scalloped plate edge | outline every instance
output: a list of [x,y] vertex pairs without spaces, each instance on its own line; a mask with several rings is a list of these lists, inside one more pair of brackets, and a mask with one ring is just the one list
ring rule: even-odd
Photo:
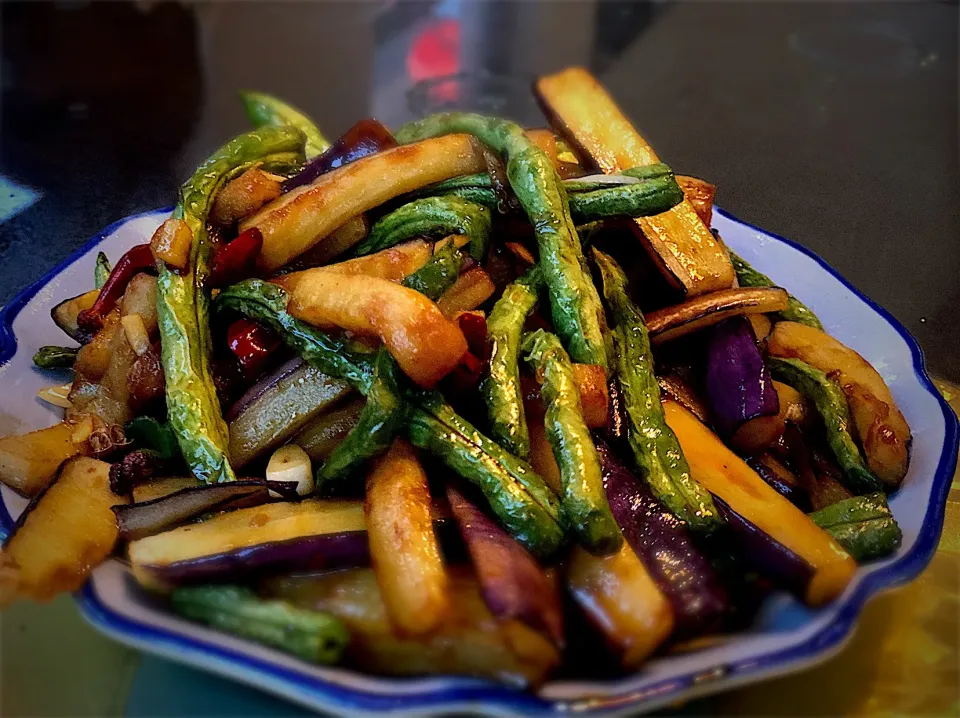
[[[956,416],[930,380],[919,344],[891,314],[864,295],[817,255],[796,242],[757,227],[716,207],[717,213],[726,219],[786,245],[810,258],[893,328],[910,349],[913,371],[922,388],[935,399],[944,416],[944,439],[922,523],[912,550],[889,564],[868,572],[844,601],[835,619],[808,639],[793,645],[715,667],[714,671],[699,671],[671,677],[637,690],[573,700],[545,700],[539,696],[472,679],[449,678],[450,686],[427,693],[374,691],[327,683],[248,654],[228,649],[212,641],[179,635],[122,616],[104,603],[90,582],[75,595],[82,616],[99,630],[122,643],[265,689],[269,692],[308,707],[346,714],[388,712],[395,715],[420,715],[467,711],[498,715],[566,713],[616,715],[653,709],[803,669],[839,652],[852,635],[852,629],[866,601],[875,594],[915,579],[933,556],[943,524],[945,503],[956,464],[959,428]],[[18,313],[59,273],[87,254],[129,220],[169,212],[169,208],[132,215],[108,226],[42,277],[24,289],[0,311],[0,367],[16,354],[17,343],[12,324]],[[0,534],[6,535],[13,522],[4,503],[0,498]],[[712,674],[723,676],[718,680],[709,680]]]

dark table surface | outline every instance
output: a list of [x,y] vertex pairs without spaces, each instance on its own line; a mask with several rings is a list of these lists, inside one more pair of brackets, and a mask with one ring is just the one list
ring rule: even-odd
[[680,172],[701,176],[719,185],[718,203],[739,217],[808,245],[903,322],[919,338],[934,372],[959,380],[960,228],[957,104],[957,3],[690,3],[652,2],[470,3],[453,1],[438,3],[123,3],[75,2],[2,4],[2,176],[39,194],[39,200],[0,223],[0,303],[5,302],[99,229],[125,215],[172,204],[178,182],[211,150],[247,126],[235,90],[254,87],[283,96],[313,115],[327,135],[335,136],[369,113],[392,126],[444,103],[416,80],[453,70],[465,75],[457,87],[459,105],[504,113],[531,124],[543,124],[527,90],[532,76],[579,63],[595,70],[664,159]]
[[[461,73],[456,103],[543,124],[527,90],[534,75],[583,63],[597,73],[664,159],[682,173],[699,175],[719,185],[718,203],[739,217],[808,245],[901,320],[919,339],[935,372],[959,381],[960,225],[957,106],[957,3],[861,3],[483,2],[402,3],[384,2],[109,3],[100,2],[0,3],[2,70],[0,138],[0,306],[104,226],[126,215],[174,203],[177,185],[208,152],[247,127],[235,90],[250,87],[278,94],[309,112],[331,138],[371,113],[392,127],[443,103],[418,80],[453,71]],[[836,661],[788,690],[775,681],[744,712],[790,713],[799,692],[824,693]],[[194,690],[184,691],[185,671],[175,678],[143,684],[186,699],[167,704],[140,685],[140,703],[162,714],[197,709]],[[690,714],[712,710],[697,702]]]

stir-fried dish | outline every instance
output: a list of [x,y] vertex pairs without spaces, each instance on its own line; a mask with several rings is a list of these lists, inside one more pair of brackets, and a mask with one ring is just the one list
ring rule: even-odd
[[181,187],[176,207],[149,241],[117,257],[98,256],[91,289],[55,307],[51,318],[79,347],[37,347],[36,366],[73,371],[70,383],[48,388],[39,397],[65,410],[60,424],[0,441],[0,481],[31,500],[0,553],[0,605],[19,598],[42,600],[79,587],[99,564],[115,557],[129,565],[133,581],[183,617],[319,664],[340,663],[377,674],[460,673],[535,687],[549,676],[634,670],[652,655],[687,650],[746,628],[771,590],[785,589],[813,608],[838,598],[859,564],[894,552],[902,536],[885,500],[907,474],[910,430],[879,373],[858,354],[827,334],[810,308],[730,251],[710,226],[714,186],[666,167],[589,72],[575,67],[538,80],[534,90],[552,129],[525,129],[506,119],[463,113],[436,114],[393,131],[365,118],[331,145],[306,116],[270,95],[242,93],[254,129],[216,150]]

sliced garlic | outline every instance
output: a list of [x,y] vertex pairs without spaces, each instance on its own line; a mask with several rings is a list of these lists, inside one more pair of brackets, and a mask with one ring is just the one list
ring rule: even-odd
[[75,424],[75,428],[71,436],[71,441],[75,444],[82,444],[86,442],[94,431],[94,424],[93,417],[87,414]]
[[41,390],[37,393],[37,397],[46,402],[59,407],[67,409],[71,408],[72,404],[68,397],[72,387],[72,383],[55,386],[51,386]]
[[[271,482],[287,482],[296,483],[296,493],[302,497],[313,492],[314,484],[311,459],[299,445],[289,444],[279,448],[272,454],[266,469],[266,481]],[[270,489],[270,495],[276,498],[283,498],[277,493]]]
[[136,312],[122,317],[120,321],[127,339],[130,345],[138,356],[145,354],[150,348],[150,342],[148,333],[142,316]]

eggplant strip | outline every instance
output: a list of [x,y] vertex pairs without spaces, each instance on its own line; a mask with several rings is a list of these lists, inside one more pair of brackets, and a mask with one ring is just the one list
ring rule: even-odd
[[453,515],[469,552],[481,587],[484,600],[491,612],[500,619],[517,619],[544,633],[558,647],[564,643],[562,607],[556,587],[532,555],[451,484],[447,484],[446,491]]
[[696,480],[723,502],[733,514],[740,517],[739,526],[745,523],[754,527],[741,535],[751,537],[742,546],[770,572],[799,593],[809,605],[816,606],[825,604],[840,595],[853,578],[856,568],[855,562],[829,535],[818,527],[804,514],[754,473],[745,462],[734,454],[706,427],[691,414],[674,402],[665,401],[664,410],[667,421],[679,440]]
[[100,289],[94,289],[66,300],[56,305],[51,311],[51,317],[55,324],[72,339],[81,343],[87,343],[91,340],[90,334],[79,327],[78,318],[82,312],[93,307],[100,293]]
[[290,294],[287,310],[293,316],[320,328],[340,328],[363,335],[378,337],[406,374],[421,387],[430,388],[456,367],[467,350],[466,340],[458,326],[444,316],[440,306],[414,290],[379,278],[338,274],[321,267],[273,279]]
[[604,636],[608,645],[619,653],[622,665],[629,669],[636,669],[673,633],[676,621],[670,602],[628,544],[624,543],[616,554],[601,557],[595,556],[578,546],[574,547],[567,565],[567,585],[573,598],[590,620]]
[[267,380],[270,384],[236,413],[229,425],[229,454],[232,465],[238,469],[260,456],[284,443],[315,418],[327,411],[351,392],[350,386],[342,380],[335,379],[315,367],[301,362],[299,366],[287,365]]
[[646,484],[635,477],[604,442],[597,441],[597,450],[603,469],[603,482],[613,513],[627,543],[653,577],[672,605],[677,633],[687,637],[718,631],[730,609],[730,598],[719,577],[705,556],[697,548],[683,523],[659,502]]
[[414,448],[403,439],[396,439],[386,454],[375,462],[366,479],[364,513],[372,564],[391,622],[404,635],[430,634],[445,621],[450,610],[449,580],[444,567],[431,515],[431,501],[427,477]]
[[[659,159],[651,147],[637,131],[599,82],[586,69],[573,67],[552,75],[540,77],[535,84],[535,93],[546,114],[561,136],[579,149],[582,156],[609,175],[635,167],[658,163]],[[651,217],[638,218],[635,223],[643,245],[671,283],[689,297],[731,287],[734,282],[733,268],[724,248],[713,236],[688,200],[684,200],[665,213]]]
[[760,288],[744,289],[732,288],[706,294],[673,306],[647,313],[645,317],[653,344],[658,344],[675,339],[716,324],[732,316],[766,313],[780,311],[788,306],[788,295],[785,290],[778,288]]
[[339,407],[324,413],[301,430],[291,441],[304,449],[313,462],[323,463],[357,424],[365,403],[363,398],[359,397]]
[[269,490],[264,482],[235,481],[220,485],[204,485],[181,489],[174,493],[146,502],[114,506],[120,538],[127,541],[143,538],[175,527],[206,512],[217,510],[233,504],[236,500],[256,498],[258,503],[269,501]]
[[748,455],[760,453],[779,439],[785,428],[784,420],[780,416],[779,398],[750,324],[745,317],[733,317],[711,328],[708,342],[705,384],[714,426],[727,442],[741,453]]
[[263,234],[263,247],[257,264],[262,272],[273,272],[321,242],[345,222],[393,198],[432,183],[462,174],[476,173],[484,168],[482,154],[468,135],[449,135],[371,155],[320,176],[313,183],[290,191],[242,222],[240,231],[256,226]]
[[308,499],[298,502],[278,502],[216,514],[206,520],[135,540],[129,544],[128,553],[135,579],[142,585],[153,588],[210,581],[221,582],[249,575],[266,568],[278,571],[326,567],[367,565],[369,558],[362,503],[358,501]]

